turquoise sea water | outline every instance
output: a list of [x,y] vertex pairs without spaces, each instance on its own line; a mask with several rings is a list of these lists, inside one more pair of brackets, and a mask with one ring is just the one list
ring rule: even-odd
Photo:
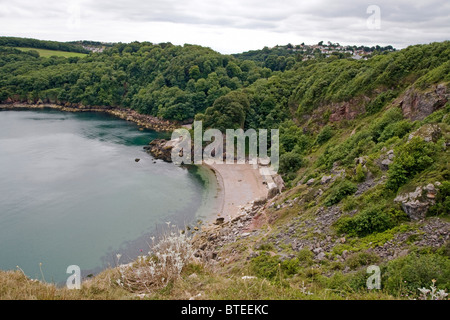
[[[97,272],[106,267],[115,265],[116,254],[120,252],[122,263],[147,253],[150,236],[166,228],[169,221],[182,228],[201,218],[214,207],[214,196],[217,191],[213,177],[202,168],[183,168],[154,159],[143,151],[143,146],[161,134],[149,130],[139,131],[137,125],[104,114],[92,113],[68,113],[50,110],[29,110],[25,111],[0,111],[0,269],[9,270],[19,267],[30,277],[63,284],[69,275],[65,272],[69,265],[79,265],[83,276]],[[42,276],[39,266],[42,262]]]

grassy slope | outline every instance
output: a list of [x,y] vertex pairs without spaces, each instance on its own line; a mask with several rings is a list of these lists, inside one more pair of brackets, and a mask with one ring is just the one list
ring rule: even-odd
[[16,49],[23,51],[28,51],[33,50],[38,52],[40,56],[41,57],[60,56],[68,58],[71,57],[78,57],[82,58],[88,54],[73,52],[69,52],[53,50],[30,48],[16,47]]

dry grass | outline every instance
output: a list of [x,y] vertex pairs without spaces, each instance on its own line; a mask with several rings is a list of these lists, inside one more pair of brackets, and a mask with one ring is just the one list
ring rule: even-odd
[[92,278],[82,281],[81,290],[71,290],[35,280],[30,280],[20,271],[0,271],[0,300],[115,300],[138,299],[181,300],[193,299],[198,300],[292,300],[319,299],[323,300],[346,299],[392,299],[393,297],[381,292],[349,292],[343,293],[327,289],[318,283],[306,278],[296,277],[289,279],[285,279],[279,284],[272,283],[266,279],[251,277],[252,273],[248,265],[240,260],[233,264],[217,265],[210,265],[193,258],[193,249],[188,237],[178,232],[169,232],[152,248],[147,257],[141,257],[131,264],[106,270]]
[[0,300],[120,300],[141,299],[164,300],[300,300],[312,299],[325,300],[347,299],[352,300],[380,300],[393,299],[395,298],[381,291],[347,293],[343,295],[339,292],[322,288],[313,282],[289,281],[288,285],[283,286],[274,284],[265,279],[255,278],[245,278],[241,275],[233,274],[229,275],[219,273],[220,269],[216,269],[197,263],[192,263],[185,266],[179,277],[168,282],[167,285],[158,289],[154,288],[151,293],[137,294],[124,289],[115,282],[121,277],[117,268],[106,270],[93,278],[82,282],[81,290],[70,290],[66,288],[59,288],[52,284],[46,284],[39,281],[30,280],[19,271],[0,271]]
[[117,281],[118,285],[134,293],[145,294],[151,293],[157,290],[165,287],[170,283],[178,279],[184,267],[193,257],[194,251],[190,240],[185,234],[178,230],[168,230],[146,256],[141,256],[131,264],[118,266],[120,277]]
[[115,270],[108,269],[92,279],[84,281],[80,290],[70,290],[66,288],[57,287],[56,285],[27,278],[21,271],[0,271],[0,300],[84,300],[88,299],[105,300],[130,299],[134,297],[123,289],[113,285],[112,280],[116,274]]

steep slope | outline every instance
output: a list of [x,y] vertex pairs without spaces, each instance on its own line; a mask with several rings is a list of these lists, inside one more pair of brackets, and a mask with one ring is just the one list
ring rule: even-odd
[[[418,297],[420,293],[416,288],[429,287],[434,279],[438,288],[450,290],[449,232],[450,228],[450,184],[449,149],[450,142],[449,65],[450,57],[449,42],[425,46],[416,46],[365,62],[341,61],[319,62],[306,66],[300,66],[279,76],[279,80],[294,87],[287,95],[270,95],[281,109],[290,111],[295,118],[281,123],[281,150],[280,168],[289,189],[259,208],[250,209],[232,224],[225,226],[227,233],[215,228],[200,241],[202,249],[199,254],[207,258],[215,257],[215,265],[225,273],[244,269],[278,284],[282,273],[291,286],[301,281],[309,287],[336,290],[345,295],[366,290],[367,268],[371,264],[381,266],[381,281],[384,292],[399,297]],[[273,76],[268,82],[276,82]]]

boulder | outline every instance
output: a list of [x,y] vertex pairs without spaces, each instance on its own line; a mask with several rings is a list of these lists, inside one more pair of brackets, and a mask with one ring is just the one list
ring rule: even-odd
[[393,162],[393,161],[389,159],[386,159],[382,161],[381,164],[381,169],[385,171],[389,169],[389,167]]
[[393,160],[395,156],[394,153],[394,151],[393,150],[389,150],[387,153],[387,156],[389,160]]
[[323,176],[321,180],[321,184],[326,184],[331,181],[332,176],[331,175],[329,176]]
[[277,186],[274,186],[269,189],[267,199],[271,199],[276,196],[279,192],[279,190]]
[[408,216],[411,220],[421,220],[425,218],[428,210],[429,204],[427,203],[421,202],[418,200],[414,200],[416,201],[412,201],[404,202],[401,205],[401,206],[403,210]]
[[316,257],[316,259],[320,261],[325,259],[326,258],[326,254],[324,252],[320,252]]
[[306,185],[311,186],[313,183],[314,185],[315,180],[316,179],[313,178],[309,179],[306,183]]
[[284,181],[281,176],[277,174],[273,178],[274,183],[276,184],[278,188],[280,193],[284,191],[285,189],[285,185]]
[[223,224],[224,222],[224,218],[222,217],[218,217],[220,218],[217,218],[214,224],[217,225]]
[[[423,188],[418,186],[414,192],[406,193],[398,195],[393,201],[400,204],[402,209],[408,216],[412,220],[421,220],[425,218],[428,210],[430,206],[434,204],[434,199],[437,192],[433,184],[429,184]],[[427,195],[424,198],[424,192]]]
[[360,156],[362,157],[355,158],[355,163],[356,165],[360,164],[362,165],[366,164],[367,160],[367,157],[365,156]]
[[255,200],[254,200],[253,204],[256,206],[260,206],[265,204],[267,202],[267,198],[266,197],[262,197],[260,198],[259,198]]

